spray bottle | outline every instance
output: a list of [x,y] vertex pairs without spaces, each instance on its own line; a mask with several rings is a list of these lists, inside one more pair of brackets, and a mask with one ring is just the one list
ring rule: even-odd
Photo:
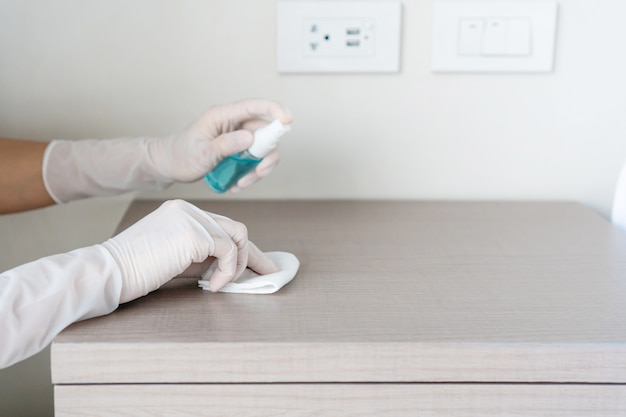
[[261,162],[264,157],[274,149],[277,145],[281,136],[290,130],[290,125],[283,125],[278,119],[254,132],[254,142],[250,148],[237,154],[226,157],[210,172],[204,177],[213,190],[219,193],[223,193],[236,184],[239,179],[251,171]]

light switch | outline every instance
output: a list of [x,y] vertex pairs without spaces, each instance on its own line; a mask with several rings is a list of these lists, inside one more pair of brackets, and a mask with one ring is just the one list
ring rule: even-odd
[[460,55],[478,55],[482,53],[482,47],[484,27],[485,22],[484,19],[474,18],[465,18],[460,20],[459,29],[459,38],[458,51]]
[[488,55],[506,55],[507,51],[507,23],[506,19],[500,18],[491,18],[486,20],[486,26],[484,32],[484,36],[481,54]]
[[531,31],[531,22],[529,18],[491,18],[486,20],[481,54],[486,55],[517,56],[530,55]]
[[557,13],[558,7],[556,1],[479,1],[457,0],[435,0],[433,9],[432,68],[433,72],[551,72],[553,67],[555,46]]
[[527,18],[512,18],[507,20],[507,55],[525,56],[531,54],[532,35],[531,21]]

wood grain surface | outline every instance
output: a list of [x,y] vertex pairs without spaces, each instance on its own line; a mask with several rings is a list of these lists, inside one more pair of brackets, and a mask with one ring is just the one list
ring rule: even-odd
[[[194,279],[176,279],[146,297],[124,305],[111,315],[73,324],[52,345],[52,375],[55,384],[116,383],[415,382],[509,382],[626,383],[626,235],[588,208],[571,203],[336,201],[196,201],[199,207],[246,223],[250,237],[263,251],[280,250],[294,253],[302,263],[296,279],[273,295],[215,294],[199,290]],[[137,201],[132,204],[119,229],[125,228],[158,206],[161,202]],[[592,389],[585,385],[563,391],[576,398],[578,390]]]
[[177,417],[267,417],[271,416],[306,417],[322,416],[343,417],[351,416],[390,417],[408,416],[433,417],[568,417],[620,417],[626,415],[626,387],[617,385],[599,385],[461,384],[234,384],[210,385],[135,385],[60,386],[56,388],[56,417],[154,417],[158,416]]

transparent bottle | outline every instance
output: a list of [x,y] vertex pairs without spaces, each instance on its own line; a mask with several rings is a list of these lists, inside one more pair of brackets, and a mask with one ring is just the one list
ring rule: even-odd
[[289,125],[284,125],[278,120],[274,120],[273,122],[254,132],[254,142],[250,148],[237,154],[229,156],[221,160],[220,162],[212,171],[205,175],[205,179],[213,190],[218,193],[223,193],[236,184],[239,179],[251,171],[261,162],[263,158],[277,146],[281,136],[291,129]]

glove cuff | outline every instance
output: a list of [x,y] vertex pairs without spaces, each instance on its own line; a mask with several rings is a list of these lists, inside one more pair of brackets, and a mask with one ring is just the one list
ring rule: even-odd
[[118,307],[123,285],[120,269],[108,251],[100,245],[94,245],[69,252],[50,256],[22,265],[0,274],[0,304],[4,312],[0,317],[0,369],[43,350],[62,329],[77,321],[107,314],[113,311]]
[[148,151],[148,142],[157,139],[139,138],[126,139],[125,138],[104,140],[91,139],[81,140],[55,140],[48,145],[45,151],[43,161],[43,179],[46,189],[53,200],[59,204],[88,197],[117,195],[131,190],[161,190],[172,184],[172,180],[164,176],[156,169]]
[[147,295],[151,290],[142,278],[142,274],[137,269],[138,267],[132,254],[125,250],[124,247],[116,242],[113,237],[103,243],[102,247],[106,249],[117,265],[121,274],[123,284],[121,289],[119,303],[122,304]]

